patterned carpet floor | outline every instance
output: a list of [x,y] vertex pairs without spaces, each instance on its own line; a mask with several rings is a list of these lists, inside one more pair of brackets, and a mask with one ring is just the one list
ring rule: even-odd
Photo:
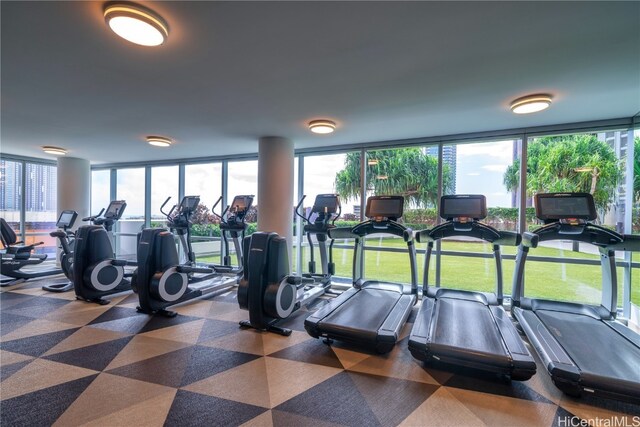
[[0,425],[5,426],[134,426],[399,426],[572,426],[583,420],[599,425],[640,425],[640,407],[603,399],[566,397],[554,387],[545,369],[538,363],[538,372],[530,381],[509,383],[473,373],[429,368],[412,358],[406,346],[412,318],[403,331],[403,339],[389,355],[380,356],[335,343],[330,346],[307,335],[302,324],[308,312],[302,310],[282,324],[295,330],[289,337],[238,328],[238,321],[248,318],[248,313],[239,309],[234,292],[176,308],[177,318],[152,317],[136,312],[137,296],[130,293],[113,297],[106,307],[74,300],[74,293],[53,294],[41,290],[42,280],[1,289],[0,298]]

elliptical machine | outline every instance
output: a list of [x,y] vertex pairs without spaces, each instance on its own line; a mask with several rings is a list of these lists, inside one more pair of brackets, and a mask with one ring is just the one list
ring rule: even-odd
[[[65,283],[58,283],[43,285],[42,289],[47,291],[59,293],[69,291],[74,288],[73,281],[73,252],[75,244],[75,232],[70,230],[73,226],[78,215],[76,211],[72,210],[64,210],[61,213],[56,224],[57,230],[50,233],[50,237],[57,237],[61,250],[60,257],[60,267],[69,282]],[[92,217],[82,219],[87,220]],[[101,215],[102,211],[98,214]]]
[[125,272],[124,267],[128,265],[136,265],[126,260],[115,259],[113,247],[110,236],[114,225],[121,217],[126,207],[126,201],[111,201],[103,217],[93,216],[93,225],[80,226],[76,233],[75,249],[73,253],[73,282],[77,299],[102,305],[110,303],[102,297],[126,291],[131,290],[131,283],[126,279],[132,275]]
[[[223,265],[208,265],[218,273],[232,275],[238,277],[242,275],[243,267],[243,254],[242,243],[244,240],[247,226],[245,220],[247,214],[253,203],[254,195],[240,195],[234,197],[232,204],[225,209],[220,216],[215,211],[216,206],[221,202],[222,196],[217,200],[212,209],[212,213],[220,219],[220,228],[223,241],[224,252]],[[234,267],[231,263],[231,258],[229,250],[229,237],[232,239],[236,255],[237,265]]]
[[[289,262],[286,240],[275,233],[258,232],[244,239],[245,253],[245,268],[238,289],[238,300],[240,308],[249,311],[249,320],[241,321],[239,325],[289,336],[292,330],[275,325],[278,321],[288,318],[292,313],[310,304],[319,297],[326,293],[331,284],[331,276],[334,272],[331,251],[333,239],[329,246],[329,255],[327,259],[326,244],[329,229],[335,228],[334,221],[339,215],[341,209],[338,196],[334,194],[322,194],[317,196],[308,217],[303,216],[299,211],[305,197],[298,204],[295,211],[306,223],[304,229],[311,248],[309,271],[301,276],[293,276],[289,274]],[[322,274],[316,273],[311,235],[317,236],[321,256]]]

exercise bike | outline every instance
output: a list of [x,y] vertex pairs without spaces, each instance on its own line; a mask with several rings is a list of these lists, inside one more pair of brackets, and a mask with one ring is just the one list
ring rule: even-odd
[[[70,281],[66,283],[58,283],[43,285],[42,289],[47,291],[59,293],[68,291],[73,289],[73,272],[72,268],[73,262],[73,251],[75,244],[75,232],[70,230],[73,226],[78,215],[76,211],[72,210],[64,210],[61,213],[56,224],[57,230],[50,233],[50,236],[58,239],[60,249],[61,249],[59,261],[61,269],[65,276]],[[87,220],[88,218],[82,219]]]
[[110,303],[102,297],[131,290],[130,273],[125,272],[124,267],[136,265],[128,261],[115,258],[111,237],[113,226],[121,217],[126,207],[126,202],[122,200],[111,202],[103,216],[93,216],[93,225],[86,225],[79,227],[76,233],[75,248],[73,252],[73,283],[77,299],[102,305]]
[[[298,212],[305,198],[303,197],[296,208],[296,213],[306,222],[304,230],[311,248],[311,260],[309,264],[309,272],[298,276],[290,275],[286,240],[275,233],[258,232],[244,239],[246,257],[243,275],[238,288],[238,300],[240,308],[249,311],[249,320],[240,321],[240,326],[273,332],[286,336],[291,335],[291,330],[277,325],[278,321],[288,318],[292,313],[308,305],[327,292],[331,284],[331,276],[334,271],[331,252],[333,239],[329,246],[329,257],[327,262],[326,244],[329,229],[335,228],[334,223],[341,210],[338,196],[334,194],[320,194],[316,198],[313,206],[307,218]],[[322,274],[315,272],[315,262],[313,258],[313,249],[312,236],[316,234],[321,254]]]

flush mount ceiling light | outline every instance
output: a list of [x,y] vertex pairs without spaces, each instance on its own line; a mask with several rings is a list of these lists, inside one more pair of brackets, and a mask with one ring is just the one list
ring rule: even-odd
[[121,37],[135,44],[146,46],[158,46],[165,42],[168,35],[168,26],[164,19],[149,9],[133,3],[123,2],[110,2],[105,5],[104,10],[104,17],[106,22],[113,31]]
[[51,146],[42,146],[41,148],[45,153],[55,155],[65,155],[67,154],[67,150],[59,147]]
[[328,120],[314,120],[309,122],[308,126],[311,131],[318,134],[328,134],[334,132],[336,126],[335,122]]
[[538,94],[534,95],[530,95],[517,99],[512,102],[510,107],[513,113],[518,114],[527,114],[537,112],[544,110],[550,106],[552,99],[550,95],[544,94]]
[[169,147],[174,142],[170,139],[165,137],[157,136],[146,136],[146,141],[151,145],[159,147]]

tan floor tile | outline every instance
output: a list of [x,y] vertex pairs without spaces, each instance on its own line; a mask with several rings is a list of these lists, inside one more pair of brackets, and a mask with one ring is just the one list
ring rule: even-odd
[[408,380],[432,384],[439,384],[439,382],[423,369],[418,361],[407,361],[402,358],[400,353],[408,350],[397,345],[391,352],[385,355],[377,355],[369,357],[358,363],[348,368],[351,371],[359,372]]
[[213,301],[200,300],[182,306],[174,307],[171,310],[176,312],[181,315],[200,317],[208,317]]
[[42,359],[37,359],[24,367],[0,384],[2,391],[1,399],[4,400],[60,384],[95,374],[97,371],[87,369]]
[[266,408],[271,408],[269,392],[269,385],[267,381],[267,367],[265,358],[260,358],[184,387],[185,390],[249,404]]
[[556,404],[560,404],[563,394],[553,383],[550,376],[546,370],[541,370],[538,364],[538,371],[533,377],[525,382],[526,385],[538,393]]
[[144,336],[148,337],[194,344],[197,342],[205,322],[205,319],[189,322],[188,322],[173,326],[159,329],[141,334],[138,336]]
[[325,427],[344,427],[343,425],[308,417],[283,411],[273,410],[272,413],[272,419],[274,420],[274,424],[287,427],[302,426]]
[[[580,418],[585,419],[600,419],[604,423],[605,419],[610,419],[617,416],[619,425],[625,425],[624,423],[620,424],[621,422],[620,417],[625,415],[618,412],[588,405],[578,398],[578,399],[563,395],[560,404],[560,406]],[[632,416],[629,416],[627,425],[634,425],[631,421]],[[615,425],[614,422],[608,425]],[[637,421],[635,425],[639,425]]]
[[6,366],[12,364],[34,359],[34,357],[11,352],[4,350],[0,350],[0,366]]
[[181,349],[191,345],[187,343],[142,336],[138,335],[133,338],[119,353],[111,362],[105,370],[110,370],[140,361]]
[[371,354],[363,353],[350,350],[333,345],[332,346],[332,350],[337,356],[343,366],[348,369],[359,363],[372,356]]
[[[135,405],[140,405],[149,400],[163,395],[167,395],[171,392],[175,393],[175,389],[160,385],[113,375],[102,373],[94,380],[53,425],[62,426],[81,425],[95,420],[99,420],[113,414],[127,409]],[[126,425],[135,425],[127,421]]]
[[44,292],[38,296],[44,297],[72,301],[76,300],[75,292],[71,291],[70,292],[54,293],[56,292],[42,291]]
[[80,329],[70,336],[46,352],[43,356],[46,356],[85,347],[110,341],[125,337],[131,335],[126,333],[102,329],[96,328],[86,327]]
[[400,425],[401,427],[424,426],[442,427],[455,426],[483,426],[486,424],[480,419],[462,403],[455,398],[446,388],[441,387],[422,404],[411,413]]
[[305,332],[296,331],[294,330],[291,335],[287,337],[277,334],[264,332],[260,333],[262,337],[264,350],[265,354],[268,355],[303,342],[314,339]]
[[207,317],[212,319],[228,321],[233,322],[239,322],[243,320],[248,320],[249,316],[248,311],[242,310],[237,306],[232,304],[226,303],[217,303],[220,304],[224,304],[229,307],[221,306],[216,306],[224,311],[217,311],[212,308],[212,309]]
[[544,403],[466,390],[446,387],[447,391],[455,397],[480,419],[485,423],[492,426],[530,426],[534,427],[551,425],[554,419],[557,408],[555,404]]
[[344,370],[340,369],[318,365],[276,358],[267,357],[265,357],[267,365],[267,377],[269,388],[271,404],[274,407],[343,371]]
[[240,427],[273,427],[272,415],[271,411],[266,411],[260,415],[240,425]]
[[172,404],[177,390],[171,390],[156,397],[144,401],[140,403],[91,421],[82,425],[94,427],[102,426],[106,427],[121,426],[142,426],[146,427],[163,426]]
[[72,324],[78,326],[84,326],[104,313],[112,307],[107,306],[90,305],[79,302],[76,304],[68,304],[48,314],[44,319],[53,321],[57,321]]
[[239,330],[238,332],[226,335],[222,337],[201,343],[198,344],[205,346],[219,348],[227,350],[259,355],[265,355],[263,343],[262,333],[254,330]]
[[42,319],[35,319],[29,323],[3,336],[0,341],[4,342],[12,340],[30,337],[50,333],[57,332],[69,329],[76,328],[77,326],[72,324]]

